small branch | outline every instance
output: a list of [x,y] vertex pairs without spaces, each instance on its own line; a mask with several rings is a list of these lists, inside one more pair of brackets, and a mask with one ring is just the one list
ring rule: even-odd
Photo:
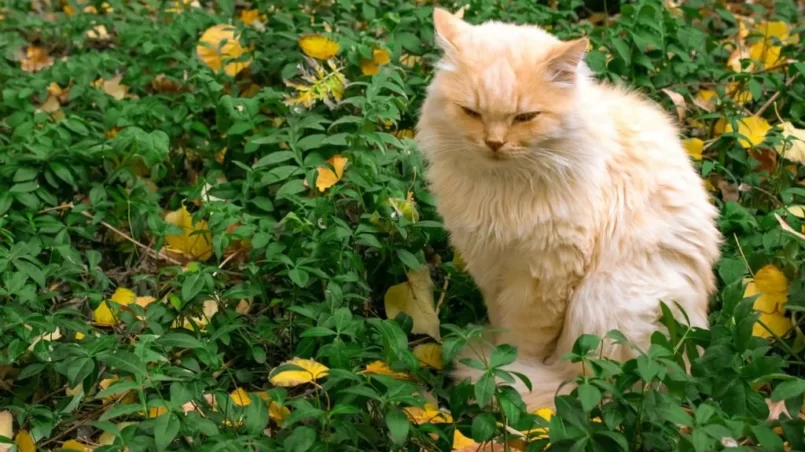
[[[782,93],[782,90],[778,90],[772,95],[754,115],[755,116],[759,116],[763,114],[779,97]],[[790,87],[793,83],[799,76],[801,73],[798,72],[785,83],[786,88]]]
[[449,286],[450,276],[448,273],[445,278],[445,280],[442,286],[442,290],[438,301],[435,309],[437,316],[440,311],[440,309],[445,299],[448,287]]

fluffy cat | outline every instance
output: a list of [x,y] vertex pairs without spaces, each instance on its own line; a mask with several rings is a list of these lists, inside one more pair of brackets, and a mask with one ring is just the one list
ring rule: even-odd
[[[659,329],[660,300],[681,305],[694,326],[707,326],[708,299],[715,285],[712,267],[719,255],[721,237],[714,223],[717,212],[680,142],[675,124],[660,107],[632,92],[594,82],[583,60],[588,43],[586,39],[563,42],[537,27],[491,22],[473,26],[444,10],[436,8],[434,18],[437,40],[444,53],[427,93],[417,130],[417,141],[428,162],[427,177],[454,247],[460,252],[486,301],[491,327],[503,329],[491,342],[518,346],[518,360],[508,368],[528,375],[534,390],[518,387],[529,408],[551,406],[560,382],[580,371],[559,359],[583,333],[602,336],[612,329],[620,330],[645,351],[652,333]],[[625,346],[608,345],[604,353],[614,359],[629,359],[635,351]],[[454,375],[459,379],[478,377],[477,371],[459,365]]]

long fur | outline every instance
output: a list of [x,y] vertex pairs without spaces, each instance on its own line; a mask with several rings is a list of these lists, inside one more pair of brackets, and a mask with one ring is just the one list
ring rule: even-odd
[[[645,350],[651,334],[659,328],[659,301],[678,302],[696,327],[707,325],[708,298],[715,286],[712,267],[718,257],[721,238],[715,226],[716,211],[679,140],[675,124],[658,105],[632,92],[594,82],[577,49],[587,41],[564,43],[537,27],[491,22],[472,26],[440,9],[434,17],[441,44],[450,48],[449,63],[437,70],[422,109],[416,138],[428,162],[427,177],[452,241],[467,263],[467,268],[485,297],[491,327],[504,329],[494,341],[517,345],[520,359],[512,366],[531,378],[535,391],[519,387],[530,408],[550,406],[559,383],[579,371],[558,360],[582,333],[605,335],[610,329],[618,329]],[[614,359],[627,359],[635,352],[630,348],[612,345],[605,352]],[[516,114],[540,112],[532,121],[517,122]],[[484,142],[492,139],[507,143],[495,153]],[[458,367],[455,376],[474,378],[472,370]],[[480,113],[481,117],[468,114],[465,108]]]

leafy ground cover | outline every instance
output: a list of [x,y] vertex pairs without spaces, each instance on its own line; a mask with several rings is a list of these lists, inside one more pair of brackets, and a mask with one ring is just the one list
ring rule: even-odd
[[430,2],[394,0],[290,1],[7,1],[0,12],[0,331],[0,450],[280,450],[295,451],[475,450],[481,445],[502,450],[630,450],[805,450],[805,424],[802,420],[805,291],[801,274],[805,186],[805,93],[801,11],[792,0],[744,2],[692,0],[681,3],[637,0],[605,13],[587,10],[581,1],[478,0],[446,6],[474,23],[490,19],[539,24],[562,38],[591,37],[587,62],[602,80],[630,85],[661,103],[679,120],[685,143],[720,209],[725,243],[709,330],[697,330],[664,315],[669,334],[656,333],[651,347],[627,363],[610,362],[597,355],[602,341],[626,341],[620,333],[581,337],[569,359],[588,363],[574,393],[556,399],[556,409],[527,413],[516,391],[493,381],[517,378],[499,368],[515,359],[516,349],[502,345],[488,361],[472,363],[488,372],[477,384],[451,384],[447,364],[469,338],[479,335],[485,316],[481,299],[449,245],[422,178],[423,162],[412,139],[418,109],[435,60]]

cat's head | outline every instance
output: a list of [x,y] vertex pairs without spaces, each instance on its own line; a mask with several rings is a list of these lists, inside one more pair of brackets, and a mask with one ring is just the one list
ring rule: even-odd
[[[586,75],[586,68],[582,62],[588,43],[587,39],[563,42],[538,27],[491,22],[478,25],[471,25],[445,10],[437,8],[434,13],[436,39],[444,54],[429,89],[419,126],[422,146],[426,153],[438,152],[461,153],[459,158],[482,159],[492,165],[502,161],[535,160],[535,153],[544,152],[552,140],[559,139],[567,126],[564,119],[574,107],[578,85]],[[427,149],[434,145],[440,149]]]

